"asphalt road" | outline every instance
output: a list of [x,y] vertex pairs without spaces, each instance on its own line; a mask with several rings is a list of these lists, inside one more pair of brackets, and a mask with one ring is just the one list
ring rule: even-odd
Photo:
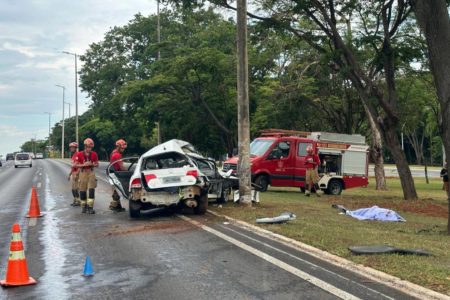
[[[63,162],[56,160],[35,160],[32,168],[15,169],[11,162],[7,162],[0,170],[0,277],[4,279],[9,251],[9,244],[12,224],[17,222],[21,225],[30,275],[38,281],[37,285],[14,288],[0,289],[0,299],[409,299],[410,297],[383,283],[371,281],[302,252],[223,221],[211,215],[195,216],[186,211],[182,216],[165,214],[143,216],[140,220],[130,220],[127,213],[113,213],[108,210],[111,189],[105,178],[104,170],[99,170],[96,200],[97,215],[81,214],[80,209],[70,207],[71,199],[69,183],[66,178],[70,168]],[[41,210],[45,213],[44,217],[30,221],[24,217],[28,209],[31,189],[33,185],[37,186]],[[86,256],[91,256],[95,273],[90,279],[81,276]]]

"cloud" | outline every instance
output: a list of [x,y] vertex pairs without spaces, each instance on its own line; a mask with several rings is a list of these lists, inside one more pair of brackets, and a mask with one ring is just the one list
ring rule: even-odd
[[[156,1],[142,0],[85,0],[71,1],[49,0],[3,0],[0,6],[0,134],[9,134],[7,139],[0,144],[0,153],[16,150],[27,139],[36,134],[38,139],[48,135],[48,116],[44,116],[44,111],[52,112],[52,125],[60,121],[62,113],[62,99],[61,90],[54,85],[61,84],[66,86],[66,101],[74,104],[75,93],[74,84],[74,58],[60,52],[67,51],[83,54],[91,43],[100,41],[105,33],[112,27],[124,25],[138,13],[146,15],[156,12]],[[89,100],[79,89],[79,110],[81,114],[88,109]]]

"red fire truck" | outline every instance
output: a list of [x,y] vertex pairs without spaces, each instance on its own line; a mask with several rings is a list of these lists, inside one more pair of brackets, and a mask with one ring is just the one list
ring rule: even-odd
[[[298,187],[304,192],[306,170],[304,166],[307,146],[312,146],[315,152],[319,154],[321,161],[319,168],[319,188],[328,194],[339,195],[345,189],[357,187],[364,187],[368,185],[368,147],[363,136],[356,134],[352,135],[322,132],[305,132],[270,129],[262,132],[261,136],[255,139],[250,146],[252,180],[260,191],[266,191],[268,186],[289,187]],[[238,157],[233,157],[224,162],[223,171],[227,172],[231,169],[236,175]]]

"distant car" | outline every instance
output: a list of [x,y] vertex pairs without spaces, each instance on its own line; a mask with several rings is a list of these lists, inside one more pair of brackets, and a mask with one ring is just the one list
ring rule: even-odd
[[12,153],[8,153],[6,156],[6,160],[8,161],[9,160],[14,160],[14,154]]
[[35,158],[38,159],[43,159],[44,157],[43,153],[36,153],[36,154]]
[[29,153],[17,153],[14,160],[15,168],[17,168],[20,166],[27,166],[31,168],[32,166],[32,161],[31,157]]

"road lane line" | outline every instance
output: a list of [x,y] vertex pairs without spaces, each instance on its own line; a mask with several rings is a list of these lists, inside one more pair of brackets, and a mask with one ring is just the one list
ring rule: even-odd
[[380,292],[359,283],[341,275],[308,261],[297,256],[266,243],[258,240],[235,230],[226,226],[218,225],[223,229],[231,231],[239,235],[262,245],[269,248],[302,262],[307,264],[315,268],[323,271],[333,275],[351,283],[352,284],[357,285],[374,293],[384,298],[394,300],[395,298],[390,297]]
[[227,241],[232,244],[284,270],[320,288],[325,291],[334,295],[342,299],[354,300],[361,299],[336,287],[307,273],[300,270],[284,262],[261,251],[237,240],[231,237],[212,228],[202,224],[194,220],[182,215],[178,215],[178,217],[210,233],[215,235],[220,238]]
[[30,221],[29,222],[28,226],[32,227],[36,226],[37,222],[37,219],[36,218],[32,218],[28,220]]

